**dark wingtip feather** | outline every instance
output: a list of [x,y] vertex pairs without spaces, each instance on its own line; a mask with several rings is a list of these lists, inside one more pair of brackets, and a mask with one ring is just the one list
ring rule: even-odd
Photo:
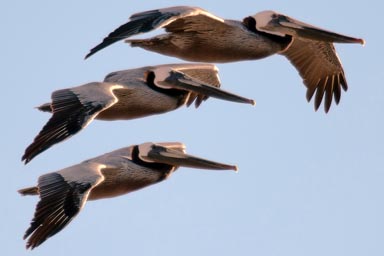
[[102,42],[90,50],[88,54],[84,57],[85,60],[96,53],[97,52],[114,43],[122,39],[123,38],[117,39],[112,39],[108,37],[106,37]]
[[324,106],[324,110],[327,115],[328,111],[329,113],[330,105],[325,104]]
[[339,104],[341,96],[341,88],[339,75],[335,77],[336,80],[334,85],[333,92],[334,99],[336,104]]
[[334,87],[335,81],[334,82],[335,77],[333,76],[330,78],[329,78],[325,86],[325,92],[324,107],[325,113],[329,113],[328,112],[330,108],[332,103]]
[[344,73],[342,73],[342,75],[341,73],[339,77],[340,79],[340,83],[344,91],[347,91],[348,89],[348,85],[346,79],[344,75]]
[[101,43],[97,45],[89,51],[89,52],[85,57],[84,59],[86,59],[93,55],[97,52],[103,49],[112,44],[128,37],[129,35],[127,31],[127,27],[130,26],[130,22],[127,23],[121,26],[112,32],[106,37],[105,37]]
[[29,163],[31,160],[31,158],[28,158],[26,152],[25,152],[21,159],[22,163],[23,161],[25,165]]
[[310,102],[316,90],[317,86],[313,86],[311,87],[307,86],[306,98],[308,102]]
[[64,89],[53,92],[53,101],[52,106],[53,110],[53,114],[46,124],[43,127],[32,143],[27,147],[21,159],[26,164],[39,154],[43,152],[52,146],[72,136],[77,133],[86,126],[87,123],[94,114],[101,110],[102,106],[84,105],[80,102],[75,93],[68,89]]
[[38,188],[40,192],[40,200],[37,204],[35,212],[29,227],[22,238],[27,239],[26,248],[31,250],[40,245],[48,239],[62,230],[78,213],[81,207],[84,193],[92,186],[89,184],[68,183],[60,173],[49,173],[40,177],[38,183],[39,183]]
[[317,87],[314,101],[315,109],[317,110],[320,106],[323,99],[325,86],[324,81],[320,81],[319,85]]
[[90,51],[85,57],[86,60],[88,58],[97,52],[101,50],[114,43],[127,38],[136,34],[148,32],[154,29],[161,24],[163,20],[173,16],[173,14],[163,14],[157,10],[154,10],[135,14],[130,17],[130,21],[122,25],[112,32],[106,37],[104,38],[102,42],[90,50]]

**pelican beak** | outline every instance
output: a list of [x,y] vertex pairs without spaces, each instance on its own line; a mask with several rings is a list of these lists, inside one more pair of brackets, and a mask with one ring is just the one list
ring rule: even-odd
[[167,164],[174,166],[178,166],[193,168],[213,170],[233,170],[237,172],[238,168],[234,165],[230,165],[216,162],[186,154],[185,152],[171,148],[169,148],[154,144],[151,149],[146,156],[146,160],[149,160],[155,162]]
[[246,98],[218,88],[214,86],[203,83],[181,72],[171,71],[168,77],[162,82],[161,81],[158,83],[165,85],[170,84],[174,88],[190,91],[207,96],[233,102],[244,103],[255,105],[256,104],[254,100]]
[[364,40],[359,38],[355,38],[339,34],[319,28],[302,22],[281,14],[276,14],[273,20],[275,24],[283,30],[287,34],[292,35],[296,35],[300,37],[309,39],[319,41],[334,43],[359,43],[363,45],[366,44]]

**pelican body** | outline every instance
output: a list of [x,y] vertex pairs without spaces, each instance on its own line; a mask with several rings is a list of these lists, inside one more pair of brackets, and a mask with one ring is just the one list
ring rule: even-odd
[[185,145],[181,143],[165,142],[167,143],[145,143],[119,149],[85,161],[81,163],[58,171],[45,174],[39,177],[37,186],[18,190],[21,195],[40,195],[40,200],[37,205],[33,219],[23,238],[28,238],[27,247],[32,249],[63,229],[80,211],[88,200],[94,200],[119,196],[162,181],[168,177],[180,166],[195,168],[215,170],[237,170],[237,166],[215,162],[186,154]]
[[107,75],[103,82],[94,82],[76,87],[58,90],[52,93],[52,102],[44,104],[37,109],[52,112],[52,116],[31,144],[26,149],[22,159],[26,163],[53,145],[62,141],[77,133],[88,125],[93,119],[106,120],[126,120],[164,113],[171,111],[185,105],[190,106],[194,101],[197,108],[208,96],[241,103],[256,104],[253,100],[242,97],[220,89],[220,83],[217,66],[210,64],[196,64],[189,63],[185,64],[171,64],[145,67],[114,72]]
[[[347,90],[348,86],[345,77],[343,68],[332,43],[359,43],[364,44],[364,40],[335,33],[312,26],[273,11],[263,11],[251,16],[246,17],[241,21],[222,19],[198,7],[177,6],[137,13],[131,16],[129,22],[121,26],[107,36],[101,43],[90,50],[86,57],[87,58],[104,48],[118,41],[123,39],[132,46],[190,61],[225,63],[229,62],[260,59],[276,54],[281,54],[288,58],[301,75],[307,88],[307,100],[310,101],[315,92],[315,111],[319,108],[325,94],[324,109],[328,112],[334,96],[336,104],[340,102],[341,88]],[[164,28],[167,33],[146,39],[132,39],[129,37],[148,32],[159,28]]]

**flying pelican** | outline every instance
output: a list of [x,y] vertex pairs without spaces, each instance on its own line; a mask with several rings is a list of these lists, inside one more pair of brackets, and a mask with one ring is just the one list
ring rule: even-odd
[[147,11],[131,15],[129,22],[121,26],[111,33],[99,44],[88,52],[85,58],[89,57],[100,50],[120,40],[139,34],[151,31],[163,27],[167,33],[147,39],[128,39],[124,41],[135,47],[140,47],[144,49],[190,61],[215,62],[219,63],[259,59],[276,54],[281,54],[288,58],[298,71],[307,89],[306,97],[309,102],[316,91],[314,103],[316,111],[319,107],[325,95],[324,110],[328,113],[333,97],[337,105],[340,101],[341,87],[346,91],[348,87],[343,68],[332,43],[357,43],[364,44],[364,40],[350,37],[324,30],[272,11],[263,11],[251,16],[246,17],[241,21],[222,19],[198,7],[178,6],[167,8]]
[[29,237],[26,247],[32,249],[60,231],[78,214],[88,200],[94,200],[119,196],[165,180],[180,166],[194,168],[217,170],[237,170],[236,166],[211,161],[186,154],[185,145],[181,143],[168,143],[145,143],[119,149],[85,161],[81,163],[58,171],[45,174],[39,177],[37,186],[18,190],[21,195],[40,195],[40,200],[37,204],[34,216],[29,228],[25,231],[24,239]]
[[188,106],[194,102],[196,107],[209,97],[242,103],[255,104],[253,100],[244,98],[220,89],[220,83],[217,66],[211,64],[189,64],[171,64],[145,67],[114,72],[107,75],[103,82],[94,82],[76,87],[54,91],[52,95],[52,102],[41,105],[38,109],[44,111],[52,112],[53,114],[47,123],[33,141],[26,149],[22,159],[26,163],[53,145],[66,139],[77,133],[88,125],[93,119],[106,120],[125,120],[163,113],[176,109],[184,105]]

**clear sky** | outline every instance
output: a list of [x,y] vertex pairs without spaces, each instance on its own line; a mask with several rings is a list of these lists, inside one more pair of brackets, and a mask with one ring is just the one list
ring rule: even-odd
[[[383,5],[378,1],[301,1],[164,1],[16,1],[1,2],[0,24],[2,28],[0,60],[3,80],[2,84],[1,137],[3,166],[2,170],[0,248],[1,255],[196,255],[261,255],[265,256],[384,255],[384,185],[384,124],[383,120],[384,100],[382,43],[384,39],[381,20]],[[366,45],[335,45],[343,63],[349,86],[348,92],[342,93],[341,104],[332,106],[328,114],[313,109],[313,103],[306,103],[304,86],[297,72],[284,57],[276,55],[267,59],[218,65],[223,88],[256,100],[256,107],[210,99],[198,109],[184,108],[167,114],[129,121],[95,121],[74,137],[47,150],[26,166],[20,161],[21,155],[49,118],[49,114],[37,111],[34,107],[49,101],[52,91],[103,79],[109,72],[148,65],[183,62],[177,59],[130,47],[122,42],[113,45],[85,61],[84,55],[110,32],[128,20],[129,16],[136,12],[176,5],[200,6],[223,18],[240,19],[263,10],[272,9],[306,22],[333,31],[366,39]],[[167,181],[118,198],[88,202],[76,218],[62,231],[31,252],[27,251],[22,237],[33,215],[38,197],[21,197],[16,191],[21,188],[34,185],[40,175],[66,167],[115,149],[148,141],[179,141],[185,143],[189,153],[239,166],[239,173],[207,171],[181,168]]]

